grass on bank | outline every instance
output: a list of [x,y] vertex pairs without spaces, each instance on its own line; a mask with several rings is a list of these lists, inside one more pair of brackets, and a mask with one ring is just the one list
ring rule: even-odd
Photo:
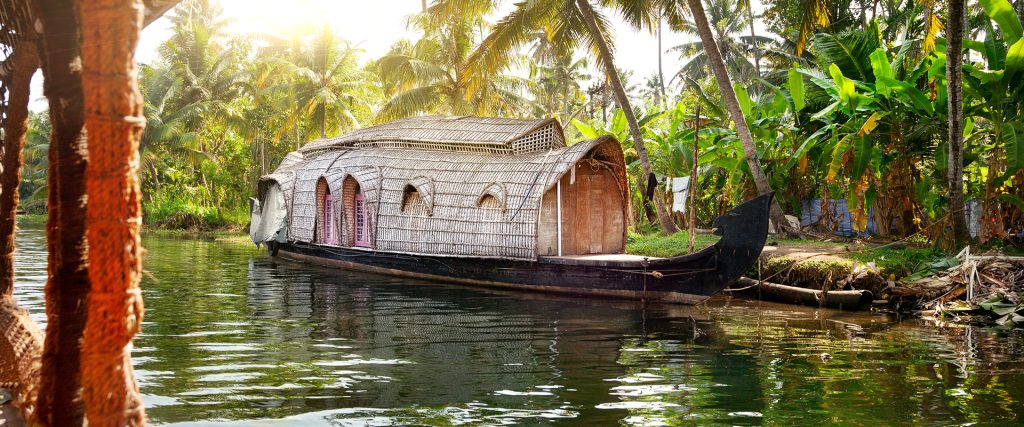
[[[689,254],[689,234],[685,230],[672,235],[665,235],[658,233],[648,233],[642,234],[630,232],[627,239],[626,253],[651,257],[671,257]],[[697,233],[695,237],[695,250],[698,251],[713,244],[719,240],[719,236]]]

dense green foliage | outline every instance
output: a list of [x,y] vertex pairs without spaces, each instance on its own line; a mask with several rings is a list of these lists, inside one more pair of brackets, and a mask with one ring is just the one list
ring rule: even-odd
[[[171,14],[172,34],[160,47],[158,58],[142,67],[141,79],[148,125],[143,136],[141,153],[146,223],[174,227],[216,227],[246,223],[248,201],[260,175],[271,172],[285,154],[309,140],[333,136],[367,125],[417,114],[463,114],[561,118],[571,141],[611,133],[622,141],[632,175],[640,174],[639,158],[623,111],[614,109],[612,92],[593,52],[596,47],[579,16],[578,1],[519,4],[510,15],[496,18],[501,2],[436,0],[424,13],[409,17],[407,24],[421,35],[415,40],[398,40],[383,58],[368,58],[328,27],[282,34],[239,34],[228,31],[229,24],[215,0],[187,0]],[[804,200],[846,198],[855,229],[862,232],[873,219],[879,236],[901,238],[917,234],[938,242],[947,234],[945,43],[937,2],[768,1],[763,16],[755,16],[745,0],[709,0],[705,4],[764,168],[787,213],[798,215]],[[1007,229],[1020,229],[1024,220],[1024,93],[1024,41],[1020,17],[1008,0],[980,0],[968,8],[969,32],[964,44],[965,186],[967,197],[981,203],[981,240],[1004,237]],[[698,150],[698,223],[706,226],[732,205],[756,193],[732,117],[725,111],[701,42],[688,42],[667,50],[684,58],[683,67],[637,81],[627,72],[619,72],[639,122],[654,173],[665,176],[691,175],[695,142]],[[649,16],[663,16],[669,30],[693,34],[692,18],[668,7],[669,3],[619,0],[596,7],[599,27],[614,47],[608,16],[616,15],[634,28],[653,29]],[[44,208],[47,126],[43,115],[32,118],[23,193],[28,209]],[[634,223],[644,223],[639,190],[634,189]],[[830,212],[814,229],[834,231],[836,213]],[[760,19],[774,33],[757,33],[750,22]]]

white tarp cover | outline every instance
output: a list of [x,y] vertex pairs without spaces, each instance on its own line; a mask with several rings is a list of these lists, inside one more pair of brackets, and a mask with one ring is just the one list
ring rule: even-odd
[[267,190],[262,203],[254,202],[251,214],[250,236],[254,242],[258,244],[277,239],[278,242],[285,242],[287,238],[286,233],[287,209],[283,191],[277,183],[272,183]]

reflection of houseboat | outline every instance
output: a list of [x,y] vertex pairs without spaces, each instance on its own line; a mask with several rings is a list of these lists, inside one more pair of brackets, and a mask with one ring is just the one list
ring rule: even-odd
[[769,194],[743,204],[715,222],[724,237],[715,245],[692,255],[658,259],[624,254],[630,200],[623,154],[615,138],[603,137],[566,146],[560,125],[554,120],[519,120],[471,117],[419,117],[362,129],[337,138],[315,141],[288,155],[275,172],[260,179],[259,200],[253,202],[252,238],[258,243],[266,242],[276,256],[392,275],[531,290],[694,303],[708,298],[747,271],[759,255],[767,236]]

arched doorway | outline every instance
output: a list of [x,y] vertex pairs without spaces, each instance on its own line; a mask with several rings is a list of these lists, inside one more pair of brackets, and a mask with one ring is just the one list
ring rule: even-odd
[[345,220],[345,244],[348,246],[365,247],[371,247],[370,229],[369,218],[367,214],[367,202],[359,184],[353,177],[349,176],[345,178],[342,187],[342,194],[343,198],[342,203]]
[[327,244],[338,244],[337,216],[335,212],[334,198],[327,183],[326,179],[320,178],[317,183],[316,193],[317,201],[317,212],[315,236],[317,242]]

